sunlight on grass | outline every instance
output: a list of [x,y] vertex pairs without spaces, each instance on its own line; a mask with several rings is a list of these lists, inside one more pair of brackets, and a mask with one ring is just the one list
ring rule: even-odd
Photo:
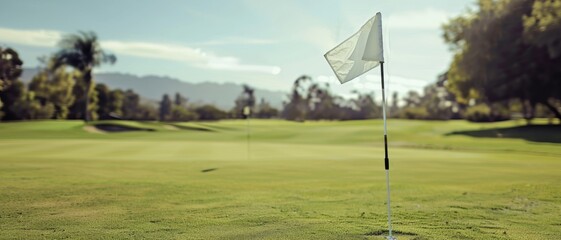
[[[139,127],[150,127],[156,131],[138,131],[100,134],[85,132],[81,122],[63,121],[49,121],[0,124],[0,180],[0,220],[1,238],[63,238],[252,239],[380,239],[386,234],[385,187],[383,168],[380,121],[322,122],[297,123],[273,120],[252,122],[250,154],[246,152],[246,121],[234,121],[195,123],[177,123],[181,130],[171,130],[158,123],[124,123]],[[392,195],[394,228],[401,239],[560,239],[561,183],[560,144],[534,142],[522,139],[480,138],[463,135],[446,135],[452,132],[511,127],[518,126],[514,121],[492,124],[474,124],[461,121],[438,122],[390,120],[390,144]],[[213,129],[202,132],[196,128]]]

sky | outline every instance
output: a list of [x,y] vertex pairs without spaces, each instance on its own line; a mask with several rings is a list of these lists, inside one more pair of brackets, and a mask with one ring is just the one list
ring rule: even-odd
[[11,47],[19,52],[25,67],[34,67],[39,65],[38,57],[49,55],[57,51],[57,42],[66,35],[83,31],[94,31],[98,35],[103,49],[118,56],[115,65],[103,65],[95,72],[117,72],[138,75],[150,75],[167,76],[190,82],[246,83],[254,87],[272,90],[289,91],[295,79],[305,74],[320,82],[328,83],[334,93],[349,97],[353,90],[364,92],[379,92],[379,67],[348,83],[340,85],[323,56],[329,50],[357,31],[364,23],[378,12],[382,13],[386,78],[388,82],[386,86],[390,92],[397,91],[402,94],[410,90],[422,91],[423,87],[435,81],[438,75],[445,72],[452,58],[452,54],[442,39],[441,25],[449,19],[462,13],[474,5],[474,0],[321,0],[186,0],[149,1],[135,0],[103,0],[93,1],[71,0],[44,1],[39,0],[5,1],[0,10],[0,46]]

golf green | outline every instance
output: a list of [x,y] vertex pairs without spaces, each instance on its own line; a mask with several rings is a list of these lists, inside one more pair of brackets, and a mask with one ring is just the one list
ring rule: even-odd
[[[275,120],[251,120],[249,144],[247,122],[242,120],[232,121],[173,123],[111,121],[90,123],[86,128],[81,121],[40,121],[0,123],[0,239],[317,239],[381,239],[387,235],[386,191],[383,163],[382,124],[380,120],[338,122],[310,122],[300,123]],[[512,121],[482,124],[459,121],[425,121],[389,120],[393,230],[399,239],[561,239],[561,127],[546,125],[524,126],[523,122]]]

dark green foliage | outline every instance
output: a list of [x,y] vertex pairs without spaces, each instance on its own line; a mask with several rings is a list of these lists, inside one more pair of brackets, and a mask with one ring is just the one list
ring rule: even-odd
[[[79,34],[73,34],[65,36],[59,43],[60,49],[54,56],[54,66],[59,67],[67,65],[73,67],[81,72],[83,81],[82,94],[84,97],[76,103],[82,104],[83,108],[81,117],[87,122],[90,118],[95,119],[97,114],[94,107],[90,104],[90,99],[93,98],[89,96],[93,87],[93,82],[92,71],[94,67],[98,67],[103,63],[109,63],[113,64],[116,60],[115,55],[107,54],[101,49],[97,36],[94,32],[79,32]],[[74,110],[75,114],[77,111],[75,108]]]
[[14,80],[16,81],[11,81],[9,85],[0,93],[0,98],[3,103],[2,109],[3,115],[3,120],[19,120],[18,114],[17,114],[12,110],[14,109],[13,105],[18,101],[25,97],[26,92],[24,84],[19,80]]
[[111,111],[109,105],[110,100],[109,99],[109,95],[110,91],[108,87],[104,84],[96,84],[95,86],[95,90],[98,94],[98,106],[97,113],[100,119],[108,119],[110,115]]
[[180,106],[174,105],[171,110],[171,114],[167,120],[170,121],[193,121],[198,119],[199,117],[197,113],[190,110],[184,107]]
[[33,78],[29,84],[28,89],[35,93],[35,99],[39,100],[43,104],[51,103],[55,109],[55,114],[51,117],[58,119],[66,119],[69,112],[69,108],[73,103],[75,98],[73,94],[73,88],[75,83],[74,79],[75,73],[70,72],[66,72],[64,68],[52,69],[47,67],[41,71],[35,76]]
[[97,84],[95,89],[98,94],[98,104],[99,106],[97,112],[100,119],[107,119],[122,118],[123,112],[122,110],[124,97],[123,92],[119,89],[114,90],[110,90],[106,85],[102,84]]
[[378,118],[382,117],[382,111],[381,106],[376,103],[374,99],[374,93],[368,94],[360,93],[356,93],[357,97],[351,100],[356,108],[354,112],[352,119],[367,119]]
[[175,96],[174,100],[174,104],[178,106],[186,106],[186,105],[188,101],[188,99],[184,97],[179,93],[176,93]]
[[423,93],[422,95],[415,91],[409,91],[404,99],[405,105],[403,108],[398,111],[397,116],[401,118],[412,119],[441,120],[451,119],[457,109],[458,104],[445,88],[437,86],[439,84],[429,84],[423,89]]
[[86,82],[82,74],[77,74],[74,79],[75,79],[75,84],[73,88],[72,93],[75,97],[74,103],[70,106],[69,110],[68,119],[85,119],[84,108],[86,104],[86,97],[90,98],[87,105],[87,109],[89,118],[94,120],[98,118],[97,113],[97,107],[98,109],[97,100],[98,102],[97,92],[92,84],[89,85],[89,91],[86,91]]
[[256,107],[256,111],[255,116],[257,118],[275,118],[279,116],[279,112],[277,108],[272,107],[263,97],[260,102]]
[[23,62],[16,51],[10,48],[4,48],[0,47],[0,120],[4,119],[7,120],[13,120],[17,119],[16,115],[11,110],[11,105],[17,100],[22,97],[23,87],[21,83],[18,79],[21,75]]
[[135,114],[138,110],[140,102],[140,96],[130,89],[124,92],[123,107],[123,117],[126,119],[133,119],[135,118]]
[[[235,101],[235,105],[233,109],[232,110],[232,114],[234,118],[245,118],[254,115],[255,106],[255,102],[254,89],[248,85],[243,84],[242,88],[243,88],[242,92]],[[249,109],[249,116],[244,115],[244,110],[247,106]]]
[[198,120],[218,120],[227,118],[228,113],[224,111],[219,109],[212,105],[202,105],[204,106],[197,107],[193,110],[198,116]]
[[168,94],[164,94],[161,103],[160,101],[159,114],[159,120],[161,121],[165,121],[170,120],[172,111],[173,105],[170,99]]
[[311,76],[303,75],[298,78],[294,82],[292,90],[289,96],[289,101],[284,103],[284,108],[282,112],[282,117],[288,120],[298,121],[302,121],[306,120],[307,107],[308,108],[305,96],[306,92],[306,84],[311,81]]
[[465,115],[465,118],[470,121],[475,122],[487,122],[502,121],[510,119],[508,112],[503,109],[503,111],[493,111],[488,105],[484,104],[480,104],[467,108]]
[[381,106],[375,102],[373,94],[368,94],[356,92],[356,98],[350,99],[346,99],[330,92],[328,84],[322,84],[314,81],[308,76],[304,75],[295,80],[291,93],[288,97],[289,101],[284,103],[284,108],[280,116],[288,120],[298,121],[311,120],[338,120],[367,119],[381,117]]
[[412,107],[405,107],[402,109],[401,110],[399,116],[400,118],[411,119],[429,119],[430,116],[426,108],[422,107],[416,107],[410,106]]
[[12,112],[14,113],[17,119],[21,120],[44,119],[48,119],[52,118],[55,112],[55,107],[53,103],[49,102],[42,103],[41,101],[35,98],[35,93],[31,91],[26,93],[25,93],[24,97],[19,99],[15,101],[11,107]]
[[158,120],[158,111],[156,107],[151,104],[141,104],[138,106],[138,110],[133,119],[138,120],[151,121]]
[[561,119],[561,114],[558,107],[553,102],[561,98],[561,67],[561,43],[561,1],[525,0],[514,1],[502,0],[495,1],[489,0],[480,0],[478,11],[472,11],[454,19],[444,26],[444,38],[456,54],[448,72],[448,88],[458,97],[459,101],[466,103],[472,99],[487,103],[503,102],[515,99],[522,101],[523,105],[527,106],[525,116],[534,117],[528,112],[533,112],[538,104],[546,106],[557,118]]

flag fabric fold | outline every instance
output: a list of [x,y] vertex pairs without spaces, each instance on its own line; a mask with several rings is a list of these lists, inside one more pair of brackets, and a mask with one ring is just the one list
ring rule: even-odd
[[349,81],[378,66],[382,62],[384,61],[383,54],[382,28],[381,17],[381,13],[378,12],[375,16],[368,20],[360,29],[360,30],[328,52],[324,56],[337,77],[342,84]]

